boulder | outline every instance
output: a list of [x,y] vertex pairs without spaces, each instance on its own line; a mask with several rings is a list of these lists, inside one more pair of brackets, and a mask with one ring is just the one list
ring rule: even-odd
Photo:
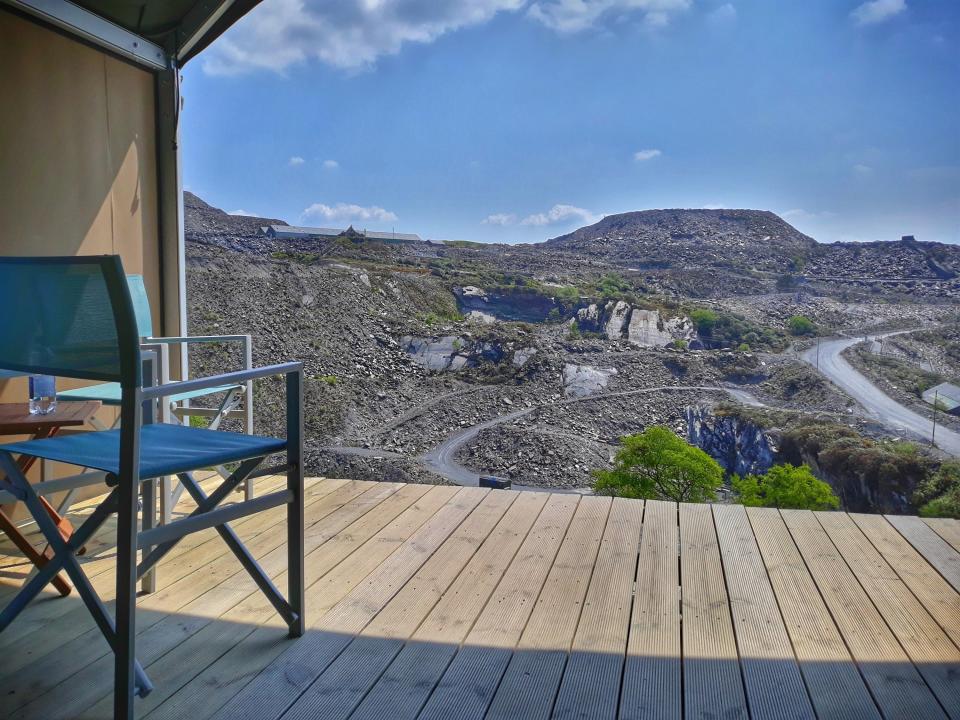
[[617,370],[613,368],[598,368],[587,365],[583,366],[572,364],[565,364],[563,372],[563,382],[565,395],[572,397],[581,397],[594,394],[605,389],[611,376],[617,374]]

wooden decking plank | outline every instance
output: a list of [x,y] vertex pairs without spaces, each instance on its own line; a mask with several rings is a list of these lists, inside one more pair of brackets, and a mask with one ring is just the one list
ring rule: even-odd
[[880,714],[817,588],[779,512],[771,508],[748,508],[747,512],[775,595],[818,718],[822,720],[879,720]]
[[612,504],[594,570],[552,715],[555,720],[603,720],[616,718],[628,635],[643,516],[643,501],[615,498]]
[[957,551],[960,552],[960,520],[949,518],[924,518],[924,522]]
[[[230,554],[141,600],[137,618],[138,631],[137,656],[147,667],[179,646],[258,591],[255,582]],[[75,717],[104,696],[99,680],[112,675],[113,655],[97,630],[91,645],[102,654],[91,657],[75,648],[60,656],[60,665],[80,671],[75,674],[59,672],[47,663],[39,663],[37,669],[32,666],[34,686],[28,691],[42,696],[23,709],[24,716],[38,715],[48,719]],[[346,485],[336,492],[311,501],[306,507],[307,528],[311,530],[345,505],[367,493],[380,495],[384,491],[396,492],[401,485],[365,485]],[[276,578],[284,574],[287,564],[284,525],[282,521],[245,544],[267,575]],[[67,698],[57,699],[43,686],[53,680],[71,688]],[[305,550],[313,549],[307,544]]]
[[648,499],[645,504],[637,571],[635,594],[631,614],[619,712],[620,720],[678,720],[682,713],[682,684],[678,509],[675,503]]
[[450,663],[418,717],[422,720],[472,718],[483,713],[491,700],[504,670],[528,620],[579,502],[580,496],[552,495],[510,567],[474,624],[463,645]]
[[796,658],[745,509],[739,505],[712,505],[736,639],[751,717],[814,720],[815,716]]
[[818,519],[906,652],[920,673],[951,718],[960,718],[960,651],[914,595],[847,514],[834,512],[826,513],[816,513]]
[[949,584],[883,516],[864,514],[849,514],[852,519],[889,564],[956,645],[960,648],[960,594]]
[[[72,595],[60,602],[61,598],[52,594],[48,589],[41,598],[30,604],[0,636],[0,649],[8,647],[32,647],[31,660],[51,650],[46,645],[53,639],[55,645],[95,627],[85,607]],[[115,522],[111,522],[98,533],[97,537],[108,539],[109,544],[103,544],[99,551],[90,552],[80,558],[83,569],[88,575],[94,588],[104,600],[112,599],[115,592],[114,570],[115,566],[115,554],[113,547],[115,540]],[[177,564],[177,559],[188,555],[195,557],[210,547],[223,552],[227,551],[215,530],[211,529],[184,538],[164,559],[157,568],[163,584],[170,582],[170,568]],[[232,525],[236,528],[244,527],[258,516],[251,516],[240,520]],[[178,507],[182,512],[190,509],[192,500],[182,500]],[[279,487],[280,479],[264,478]],[[40,631],[36,638],[30,638],[31,633]],[[323,487],[314,482],[310,486]],[[261,486],[269,490],[269,483]],[[230,497],[229,503],[237,501]]]
[[781,510],[781,515],[829,610],[881,711],[885,717],[909,720],[945,717],[941,707],[840,553],[812,512],[800,510]]
[[887,515],[886,518],[947,581],[956,590],[960,593],[960,553],[938,534],[927,524],[919,518],[914,516],[905,516]]
[[[110,649],[83,604],[73,601],[75,609],[48,623],[43,632],[36,631],[23,639],[20,651],[4,663],[4,674],[0,678],[0,692],[13,703],[15,698],[42,692],[102,656],[110,653]],[[234,556],[217,536],[187,555],[178,552],[165,566],[166,583],[155,593],[143,596],[138,602],[137,632],[142,633],[174,611],[214,588],[225,578],[236,573],[239,566]],[[269,531],[285,520],[282,508],[260,514],[256,522],[234,525],[256,558],[277,547],[282,540]],[[330,506],[330,500],[345,492],[356,495],[362,492],[367,485],[347,485],[332,494],[308,492],[305,500],[309,508],[318,505],[316,512],[321,513]],[[108,609],[113,609],[112,593],[108,590],[103,593]],[[104,584],[109,588],[115,588],[113,577],[107,577]],[[199,576],[192,576],[199,567],[205,572]]]
[[496,491],[488,494],[468,517],[331,664],[283,716],[284,720],[308,720],[319,717],[329,720],[340,720],[348,717],[434,606],[451,585],[516,498],[518,493],[506,491]]
[[681,503],[679,507],[681,585],[682,589],[684,709],[686,718],[749,718],[735,637],[713,518],[709,505]]
[[485,715],[477,714],[492,720],[522,717],[529,720],[546,719],[550,716],[583,608],[585,596],[591,581],[612,501],[609,497],[586,496],[580,502],[529,619]]
[[[318,617],[351,591],[360,580],[375,569],[391,551],[425,522],[434,511],[450,499],[450,490],[443,491],[425,486],[405,485],[395,493],[367,508],[345,527],[338,529],[328,538],[328,530],[317,534],[321,545],[305,560],[307,616],[312,628]],[[251,630],[188,682],[152,709],[143,713],[144,717],[177,719],[188,715],[194,720],[204,720],[212,715],[290,646],[283,631],[283,624],[259,594],[255,594],[222,619],[226,623],[233,623],[235,618],[251,618],[243,621]],[[388,537],[394,538],[393,547],[382,541]],[[148,705],[153,694],[145,699]]]
[[458,578],[440,600],[351,716],[351,720],[379,720],[388,716],[393,720],[411,720],[416,717],[474,622],[492,594],[540,515],[548,498],[544,493],[523,493],[511,507]]
[[[386,604],[463,521],[489,491],[477,488],[460,488],[439,508],[409,536],[393,538],[373,538],[372,543],[391,544],[392,550],[374,570],[360,580],[355,588],[326,613],[310,624],[310,631],[289,647],[213,716],[222,720],[276,720],[339,654],[349,642]],[[431,493],[452,489],[437,487]]]
[[[177,646],[148,667],[148,671],[155,684],[154,692],[146,698],[138,700],[137,709],[139,715],[144,716],[193,680],[237,644],[260,626],[281,627],[280,623],[272,607],[260,592],[247,584],[249,593],[244,600],[216,621],[205,626],[196,634],[178,639]],[[398,495],[406,488],[398,484],[374,483],[369,489],[323,518],[321,522],[309,525],[305,534],[305,565],[314,565],[321,556],[330,557],[331,553],[324,552],[324,543],[339,544],[337,534],[365,515],[372,512],[393,495]],[[89,711],[89,717],[107,717],[111,711],[112,695],[106,694]],[[414,502],[412,498],[393,499],[395,515]],[[286,576],[285,567],[273,581],[279,587],[284,587]],[[349,548],[340,547],[339,558],[349,555]],[[246,582],[244,574],[237,574],[237,579]],[[336,563],[328,559],[329,567]]]

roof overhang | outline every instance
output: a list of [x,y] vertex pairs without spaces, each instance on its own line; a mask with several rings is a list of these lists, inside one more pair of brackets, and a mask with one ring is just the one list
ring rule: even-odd
[[4,4],[146,68],[156,71],[182,65],[205,48],[260,2],[259,0],[77,0],[0,0]]

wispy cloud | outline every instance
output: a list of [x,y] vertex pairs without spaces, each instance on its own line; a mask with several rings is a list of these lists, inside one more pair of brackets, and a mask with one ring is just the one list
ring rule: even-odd
[[289,166],[294,167],[302,165],[306,162],[304,158],[299,156],[293,156],[289,158],[288,163]]
[[398,220],[398,215],[379,206],[362,206],[355,204],[339,203],[332,206],[321,203],[316,203],[311,205],[303,211],[302,216],[303,220],[319,220],[349,222],[358,221],[391,222]]
[[603,217],[586,209],[566,204],[555,204],[547,213],[538,213],[529,215],[522,220],[520,224],[530,226],[538,226],[551,225],[576,221],[582,222],[586,224],[593,224]]
[[638,162],[644,162],[658,157],[662,155],[661,149],[644,149],[634,153],[634,160]]
[[737,18],[737,11],[735,6],[731,3],[726,3],[716,8],[707,14],[707,20],[712,23],[717,24],[724,24],[734,22]]
[[870,0],[856,7],[851,13],[851,18],[856,25],[860,26],[871,25],[883,22],[907,10],[906,0]]
[[641,18],[647,27],[656,28],[668,25],[673,16],[690,8],[692,0],[539,0],[530,6],[527,13],[530,18],[559,33],[570,34],[587,30],[605,21],[618,22],[635,17]]
[[322,165],[324,169],[333,170],[338,169],[340,166],[338,161],[332,159],[328,159],[323,161]]
[[514,213],[496,213],[487,216],[482,222],[482,224],[502,226],[511,225],[516,223],[518,218]]
[[237,209],[235,210],[226,211],[228,215],[237,216],[256,216],[256,214],[243,209]]
[[852,166],[852,170],[854,174],[860,177],[865,177],[871,175],[874,171],[873,167],[862,163],[857,163]]
[[517,11],[526,4],[526,0],[443,0],[392,2],[364,0],[273,0],[261,4],[239,21],[230,34],[220,39],[206,54],[204,71],[213,75],[235,75],[257,70],[280,72],[313,59],[346,70],[360,70],[372,67],[380,57],[398,53],[405,43],[430,43],[450,32],[485,23],[501,12]]

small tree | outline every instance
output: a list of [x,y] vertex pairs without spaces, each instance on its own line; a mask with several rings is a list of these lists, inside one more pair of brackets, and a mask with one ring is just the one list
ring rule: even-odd
[[788,464],[774,465],[764,476],[748,475],[744,477],[734,476],[732,486],[742,504],[750,506],[819,510],[835,509],[839,506],[839,499],[828,484],[815,477],[807,465],[796,466]]
[[788,328],[792,334],[798,336],[815,334],[817,328],[811,319],[801,315],[793,315],[788,320]]
[[642,433],[621,438],[621,447],[616,454],[613,469],[594,471],[594,488],[597,492],[632,498],[647,498],[669,500],[677,502],[700,502],[713,500],[723,481],[723,469],[706,453],[684,441],[668,428],[655,425]]

